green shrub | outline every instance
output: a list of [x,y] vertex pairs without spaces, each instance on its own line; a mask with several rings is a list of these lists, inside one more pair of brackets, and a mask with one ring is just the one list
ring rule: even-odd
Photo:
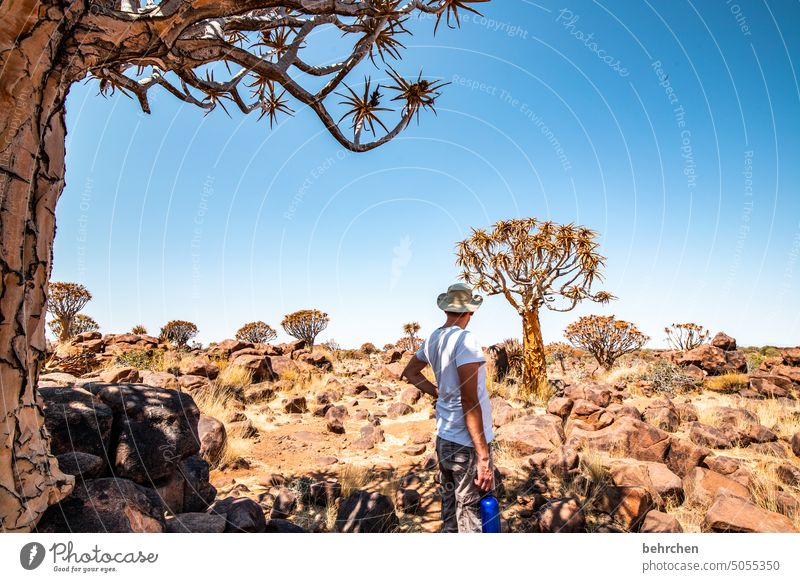
[[159,370],[163,369],[165,352],[164,350],[151,349],[149,350],[132,350],[124,352],[116,357],[115,362],[117,365],[135,368],[139,370]]
[[758,352],[753,352],[748,354],[746,358],[747,366],[747,372],[751,373],[759,369],[760,366],[764,360],[765,356]]

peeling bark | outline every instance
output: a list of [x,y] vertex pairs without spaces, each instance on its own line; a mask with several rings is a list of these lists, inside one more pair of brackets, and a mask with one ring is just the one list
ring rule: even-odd
[[546,396],[549,390],[547,378],[545,353],[539,318],[538,310],[525,311],[522,316],[523,320],[523,388],[526,394],[541,398]]
[[0,400],[0,523],[3,531],[30,531],[46,508],[71,492],[74,479],[61,473],[49,449],[49,440],[36,390],[38,375],[45,353],[45,304],[55,230],[55,205],[64,185],[64,102],[68,86],[60,60],[65,28],[70,25],[70,18],[57,3],[6,1],[0,7],[0,108],[5,113],[0,119]]

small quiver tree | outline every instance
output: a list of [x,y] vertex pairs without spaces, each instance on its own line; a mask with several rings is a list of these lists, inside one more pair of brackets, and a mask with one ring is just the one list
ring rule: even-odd
[[577,321],[569,325],[565,331],[565,336],[574,346],[584,349],[594,357],[598,364],[607,370],[611,369],[618,358],[625,354],[642,348],[650,338],[639,331],[633,323],[615,319],[615,316],[603,316],[592,315],[582,317]]
[[320,332],[326,328],[329,322],[329,318],[328,314],[317,310],[301,310],[285,316],[281,324],[286,333],[295,338],[305,341],[309,348],[313,350],[315,339]]
[[172,320],[162,327],[160,333],[160,339],[171,343],[179,348],[185,348],[190,340],[194,338],[198,332],[197,326],[191,322],[180,320]]
[[66,282],[55,282],[49,284],[47,310],[53,317],[50,327],[60,342],[68,340],[75,332],[74,319],[92,297],[91,293],[81,284]]
[[267,343],[273,340],[277,337],[276,331],[270,326],[262,321],[254,321],[246,324],[237,330],[235,337],[238,340],[251,343]]
[[673,349],[681,351],[688,351],[700,346],[706,342],[710,336],[710,332],[700,325],[695,323],[689,323],[675,324],[664,328],[667,338],[667,342]]
[[546,346],[546,353],[555,361],[559,363],[562,373],[566,372],[564,363],[566,359],[574,355],[575,351],[569,344],[562,342],[554,342]]

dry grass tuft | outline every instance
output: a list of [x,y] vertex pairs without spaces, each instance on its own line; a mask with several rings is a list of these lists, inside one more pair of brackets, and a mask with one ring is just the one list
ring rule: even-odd
[[370,483],[370,471],[366,466],[351,465],[347,464],[339,473],[338,478],[342,488],[342,498],[346,498],[352,493],[365,487]]
[[235,365],[230,365],[221,370],[214,382],[215,386],[221,390],[226,390],[232,392],[241,391],[250,386],[253,382],[253,371],[247,368]]
[[718,376],[711,376],[706,378],[703,385],[704,388],[715,392],[728,393],[734,393],[749,386],[749,380],[747,374],[733,373],[728,373]]

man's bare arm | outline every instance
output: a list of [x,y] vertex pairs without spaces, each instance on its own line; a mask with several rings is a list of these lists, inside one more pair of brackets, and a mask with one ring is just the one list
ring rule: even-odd
[[416,357],[416,355],[411,358],[401,374],[401,379],[404,378],[410,383],[424,393],[429,395],[436,399],[438,398],[438,390],[435,384],[431,382],[422,374],[422,370],[428,365],[425,362]]
[[482,410],[478,396],[478,373],[481,363],[477,362],[462,365],[457,368],[461,385],[461,402],[466,426],[474,446],[478,460],[477,467],[476,484],[482,491],[490,491],[494,485],[494,475],[490,457],[489,447],[484,432]]

